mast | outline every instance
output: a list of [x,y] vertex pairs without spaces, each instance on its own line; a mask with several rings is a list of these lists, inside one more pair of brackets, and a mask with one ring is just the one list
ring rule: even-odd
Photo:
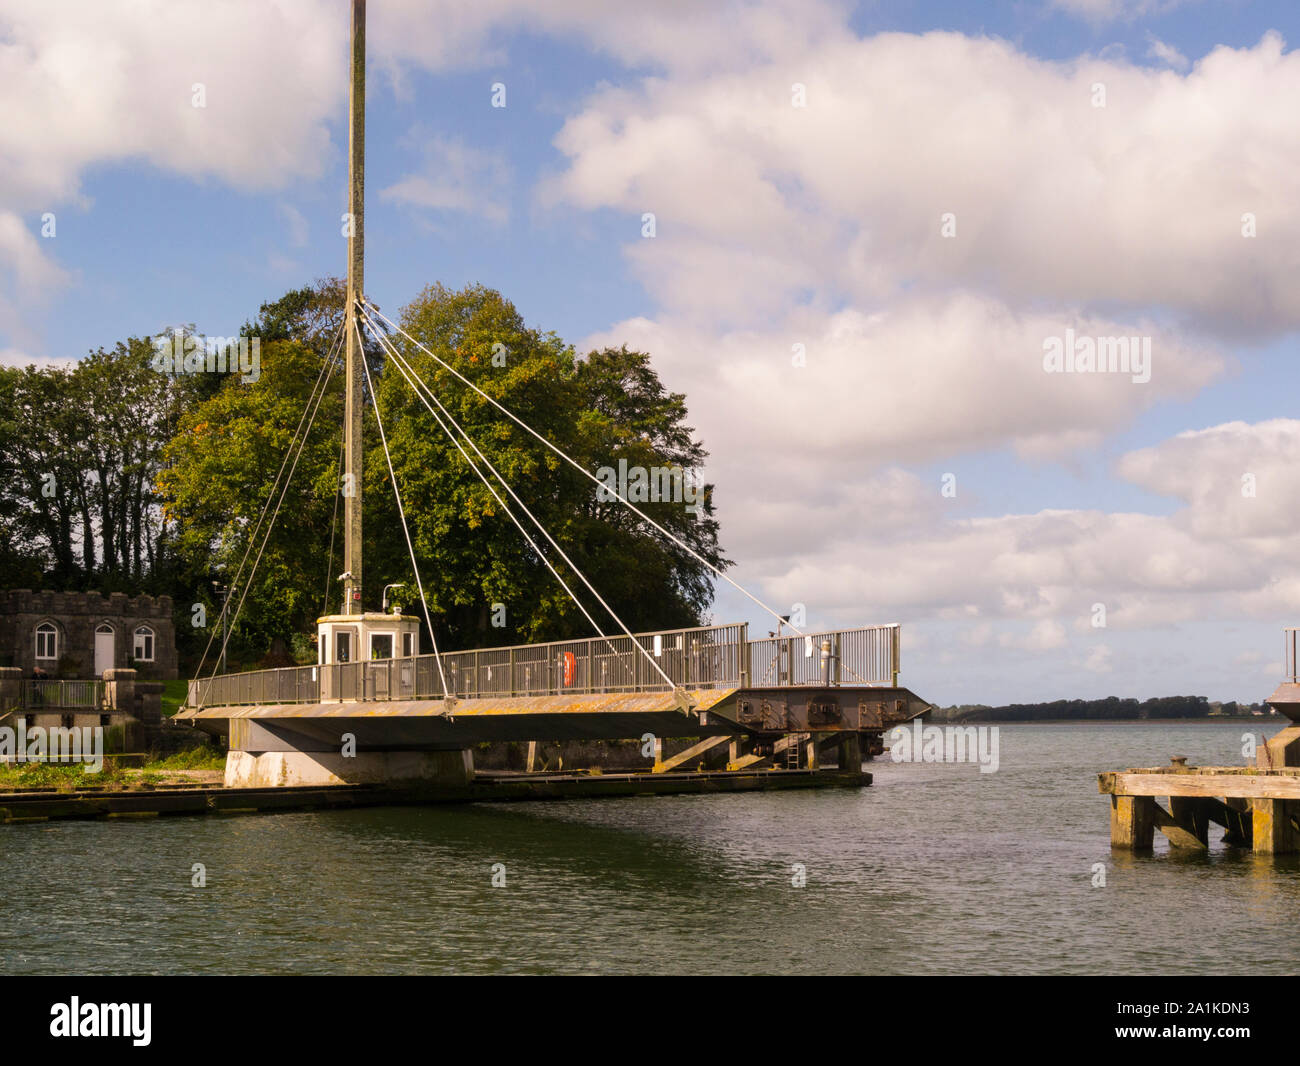
[[365,28],[366,0],[352,0],[351,71],[349,107],[349,172],[348,205],[349,218],[346,329],[346,369],[344,501],[344,614],[362,614],[362,388],[364,371],[357,327],[357,305],[363,294],[364,129],[365,115]]

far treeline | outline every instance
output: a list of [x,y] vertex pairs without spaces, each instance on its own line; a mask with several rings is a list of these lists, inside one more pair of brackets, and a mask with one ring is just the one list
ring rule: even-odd
[[1264,703],[1214,702],[1203,696],[1171,696],[1143,700],[1113,697],[1093,700],[1059,700],[1051,702],[997,706],[977,705],[962,705],[935,709],[930,718],[936,722],[996,721],[1004,722],[1173,719],[1189,719],[1270,713],[1270,708]]
[[[0,587],[172,595],[182,670],[192,669],[218,625],[221,602],[213,584],[231,584],[318,380],[327,381],[275,524],[233,631],[229,660],[232,669],[314,660],[315,618],[340,608],[342,552],[340,457],[343,393],[341,335],[345,285],[328,278],[268,303],[239,333],[260,362],[254,373],[192,364],[167,372],[158,345],[174,333],[129,338],[63,367],[0,368]],[[686,420],[685,396],[666,390],[647,354],[622,347],[579,353],[552,332],[531,327],[501,293],[478,285],[456,291],[432,284],[392,317],[416,340],[591,471],[620,466],[699,473],[707,453]],[[364,356],[372,374],[439,647],[452,649],[592,636],[591,627],[407,384],[370,336]],[[699,626],[712,600],[714,574],[520,430],[418,346],[394,331],[390,338],[615,611],[633,631]],[[399,582],[389,604],[423,615],[368,389],[365,408],[364,533],[366,609],[379,610],[382,587]],[[692,508],[667,499],[637,505],[719,569],[729,565],[719,547],[712,486],[697,482]],[[536,532],[534,537],[607,632],[616,627]]]

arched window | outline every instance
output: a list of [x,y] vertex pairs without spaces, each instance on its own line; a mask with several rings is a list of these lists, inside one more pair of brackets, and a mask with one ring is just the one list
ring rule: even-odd
[[154,662],[155,644],[155,634],[152,628],[143,625],[135,629],[134,638],[134,660],[146,662]]
[[58,660],[58,630],[51,622],[43,622],[35,628],[35,656],[37,660]]

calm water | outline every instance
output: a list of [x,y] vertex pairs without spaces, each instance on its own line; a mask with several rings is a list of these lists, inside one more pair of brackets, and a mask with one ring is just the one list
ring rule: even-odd
[[[981,775],[975,766],[875,763],[876,784],[863,790],[222,817],[0,826],[0,973],[708,973],[1295,973],[1300,957],[1292,935],[1300,898],[1300,861],[1231,854],[1215,842],[1208,857],[1169,853],[1159,833],[1154,857],[1112,855],[1108,841],[1108,800],[1096,793],[1096,771],[1165,763],[1175,753],[1202,764],[1240,763],[1241,737],[1251,723],[1004,726],[999,772]],[[1107,864],[1107,887],[1092,888],[1093,863]],[[190,887],[195,862],[206,864],[207,888]],[[494,863],[506,866],[506,887],[490,886]],[[806,866],[807,886],[791,887],[795,863]],[[1281,726],[1271,720],[1255,728],[1271,734]]]

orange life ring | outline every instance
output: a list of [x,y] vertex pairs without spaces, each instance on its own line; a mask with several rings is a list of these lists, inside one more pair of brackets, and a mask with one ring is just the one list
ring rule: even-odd
[[563,683],[565,687],[573,685],[576,679],[576,656],[571,652],[565,652],[563,655]]

